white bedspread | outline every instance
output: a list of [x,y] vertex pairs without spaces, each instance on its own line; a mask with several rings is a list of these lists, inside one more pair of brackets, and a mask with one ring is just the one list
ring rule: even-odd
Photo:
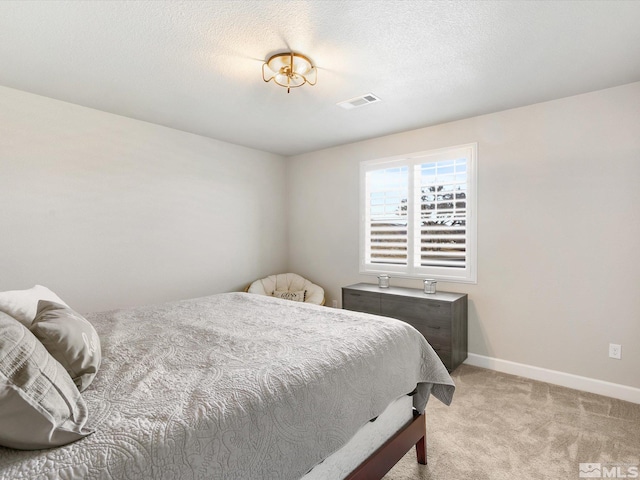
[[86,315],[100,333],[103,349],[103,364],[93,384],[83,394],[90,412],[89,426],[97,432],[76,443],[54,449],[28,452],[0,448],[0,479],[23,479],[172,479],[298,479],[325,457],[344,445],[364,423],[380,414],[391,401],[419,386],[413,405],[422,412],[430,393],[449,405],[455,387],[445,368],[421,335],[409,325],[396,320],[243,293],[232,293],[145,307]]

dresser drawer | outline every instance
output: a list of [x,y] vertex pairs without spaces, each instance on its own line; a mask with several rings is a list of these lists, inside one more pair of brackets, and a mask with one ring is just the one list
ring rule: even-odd
[[451,328],[451,324],[444,324],[440,322],[436,322],[431,319],[426,318],[419,320],[410,320],[412,321],[402,320],[411,325],[419,331],[432,343],[431,340],[436,341],[441,344],[450,345],[452,336]]
[[436,345],[431,345],[438,356],[447,369],[450,371],[454,368],[453,365],[452,353],[450,349]]
[[423,321],[426,319],[435,326],[444,327],[450,325],[451,319],[451,308],[449,303],[426,300],[409,299],[401,297],[397,298],[390,296],[381,299],[381,309],[382,315],[393,317],[412,323],[415,321]]
[[380,305],[380,295],[377,293],[362,291],[356,291],[345,289],[343,289],[343,308],[349,310],[380,315],[381,314]]
[[428,325],[428,322],[420,322],[414,323],[407,322],[419,331],[436,352],[448,368],[450,364],[449,365],[445,359],[446,355],[450,358],[452,350],[452,338],[450,329],[435,329]]

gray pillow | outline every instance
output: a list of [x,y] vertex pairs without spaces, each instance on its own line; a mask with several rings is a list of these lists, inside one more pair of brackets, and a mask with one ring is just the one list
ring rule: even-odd
[[81,395],[64,368],[48,353],[44,347],[28,329],[13,318],[0,312],[0,445],[11,448],[31,450],[55,447],[76,441],[93,432],[85,426],[88,416],[87,408]]
[[99,338],[95,329],[84,317],[65,305],[45,300],[39,300],[37,307],[37,312],[30,329],[47,350],[66,370],[78,388],[81,393],[88,387],[95,377],[101,362],[101,347]]

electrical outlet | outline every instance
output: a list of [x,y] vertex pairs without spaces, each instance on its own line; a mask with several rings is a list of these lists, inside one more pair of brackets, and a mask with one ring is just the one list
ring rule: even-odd
[[338,308],[338,301],[336,300],[332,300],[332,307],[334,308]]
[[617,344],[610,343],[609,346],[609,357],[612,358],[617,359],[621,359],[621,345]]

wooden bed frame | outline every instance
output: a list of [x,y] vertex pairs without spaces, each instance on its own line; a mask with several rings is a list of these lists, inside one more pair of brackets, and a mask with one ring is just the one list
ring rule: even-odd
[[345,480],[368,480],[381,479],[415,444],[418,464],[427,465],[426,424],[426,419],[425,414],[418,414],[414,409],[414,419],[409,421],[403,428],[394,435],[353,471]]

